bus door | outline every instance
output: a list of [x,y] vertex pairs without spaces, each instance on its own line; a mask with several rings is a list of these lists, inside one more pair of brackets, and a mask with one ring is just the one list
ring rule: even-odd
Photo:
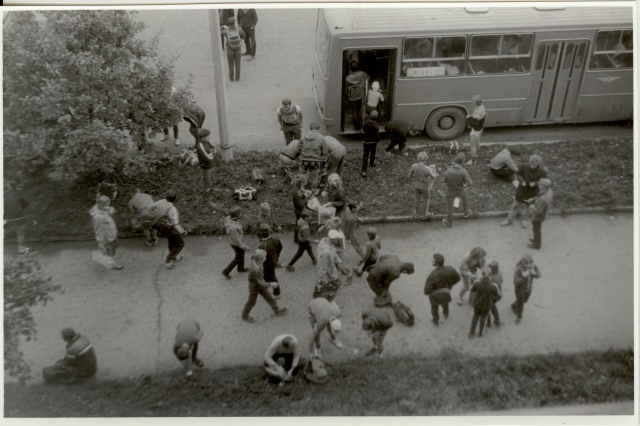
[[572,120],[574,110],[578,96],[585,65],[589,42],[588,40],[559,40],[557,41],[545,41],[538,44],[535,56],[535,63],[532,69],[532,81],[524,119],[524,123],[547,122],[560,122]]
[[[376,109],[380,117],[378,122],[383,123],[390,120],[394,88],[396,57],[397,49],[383,49],[370,48],[366,49],[348,49],[343,52],[341,126],[339,130],[343,133],[358,133],[361,129],[363,120],[367,115],[367,100],[374,81],[385,101],[379,101]],[[361,101],[356,100],[361,96]]]

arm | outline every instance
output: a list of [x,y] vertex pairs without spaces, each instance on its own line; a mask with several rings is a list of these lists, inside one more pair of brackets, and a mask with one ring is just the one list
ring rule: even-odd
[[167,213],[167,217],[168,217],[173,228],[179,233],[183,235],[187,233],[184,229],[180,224],[179,221],[179,214],[176,207],[175,206],[171,206],[168,211]]
[[465,170],[465,182],[467,186],[469,186],[473,185],[473,182],[470,177],[468,173],[469,172]]
[[252,279],[256,281],[261,287],[265,288],[269,288],[271,286],[264,279],[264,275],[260,269],[256,271],[252,269],[250,272],[250,279]]
[[424,289],[424,293],[425,295],[429,295],[433,290],[434,285],[437,283],[437,279],[434,275],[435,270],[434,272],[433,270],[428,277],[425,283]]
[[283,122],[282,124],[281,108],[282,107],[278,107],[277,110],[277,120],[280,125],[282,131]]
[[267,350],[263,358],[264,362],[268,365],[272,367],[277,367],[278,365],[273,359],[273,355],[275,354],[277,346],[279,345],[279,342],[275,341],[271,343],[271,344]]
[[532,270],[532,277],[539,278],[542,276],[540,271],[537,266],[537,265],[534,264]]
[[364,264],[367,260],[369,260],[372,255],[373,251],[373,249],[370,244],[367,244],[365,253],[362,258],[358,263],[358,265]]

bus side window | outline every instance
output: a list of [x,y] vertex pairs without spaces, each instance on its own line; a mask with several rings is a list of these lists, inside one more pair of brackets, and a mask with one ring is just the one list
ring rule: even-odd
[[629,68],[633,68],[633,34],[632,30],[609,30],[607,31],[599,31],[597,35],[593,54],[590,63],[590,69],[606,69]]
[[533,37],[532,34],[508,34],[502,36],[502,40],[497,66],[497,71],[501,73],[523,73],[529,71],[531,56],[531,49]]
[[496,73],[496,66],[500,43],[500,35],[490,35],[486,36],[472,36],[469,58],[468,74],[489,74]]

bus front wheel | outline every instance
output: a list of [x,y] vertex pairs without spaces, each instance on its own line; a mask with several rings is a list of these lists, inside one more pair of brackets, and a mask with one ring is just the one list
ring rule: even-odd
[[456,138],[463,134],[467,126],[466,115],[462,109],[454,107],[444,107],[433,112],[428,118],[426,123],[425,130],[430,138],[437,140],[446,140]]

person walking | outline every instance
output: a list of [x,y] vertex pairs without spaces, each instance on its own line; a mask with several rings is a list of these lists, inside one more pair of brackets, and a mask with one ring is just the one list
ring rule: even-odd
[[372,348],[366,352],[366,356],[376,354],[378,360],[382,359],[384,351],[384,347],[383,342],[389,329],[393,326],[393,321],[386,309],[376,306],[370,306],[363,311],[362,316],[363,321],[362,326],[362,330],[367,332],[371,339],[373,344]]
[[463,287],[461,290],[457,301],[458,305],[462,305],[463,298],[465,294],[470,288],[470,284],[474,282],[480,275],[481,271],[485,264],[486,251],[480,247],[475,247],[464,258],[459,269],[463,283]]
[[[490,260],[487,264],[489,268],[489,277],[492,283],[497,287],[500,294],[502,295],[502,290],[503,276],[501,271],[500,271],[498,262],[494,260]],[[491,327],[491,317],[493,316],[494,321],[496,326],[500,326],[500,318],[499,314],[495,301],[491,309],[491,314],[487,318],[487,327]]]
[[228,25],[223,27],[222,31],[223,35],[226,39],[227,56],[230,81],[240,81],[241,63],[241,55],[242,43],[245,38],[244,31],[236,26],[236,21],[234,17],[230,17],[228,20]]
[[504,148],[493,157],[489,164],[489,168],[492,175],[502,180],[510,182],[514,180],[515,173],[519,170],[511,155],[520,155],[520,150],[516,147],[512,148]]
[[385,131],[390,140],[389,144],[385,149],[385,151],[388,155],[397,146],[400,154],[402,154],[405,150],[408,136],[417,136],[420,132],[419,128],[403,121],[399,120],[389,120],[384,127]]
[[445,260],[443,254],[437,253],[433,255],[432,265],[436,268],[429,274],[425,283],[424,294],[429,296],[431,307],[432,322],[435,326],[439,326],[439,307],[442,306],[444,318],[447,319],[449,315],[449,304],[451,301],[451,288],[460,281],[460,275],[453,266],[444,265]]
[[362,129],[362,104],[369,77],[367,73],[359,69],[358,62],[353,61],[350,65],[350,71],[346,78],[346,91],[347,101],[351,111],[351,115],[355,131],[358,132]]
[[201,368],[204,364],[197,356],[199,345],[199,343],[203,336],[200,325],[197,321],[191,319],[183,321],[178,325],[173,347],[173,352],[176,357],[181,363],[186,372],[186,376],[190,377],[193,373],[191,365],[192,363]]
[[380,140],[379,129],[379,125],[377,122],[378,115],[377,111],[372,111],[365,121],[363,128],[364,135],[363,140],[363,154],[361,174],[362,177],[367,177],[367,164],[374,169],[375,166],[375,160],[377,145]]
[[392,297],[388,291],[392,282],[399,278],[401,274],[413,274],[415,270],[413,263],[401,262],[397,256],[391,255],[384,255],[379,258],[377,263],[370,268],[368,272],[367,281],[371,289],[375,293],[374,302],[375,306],[383,307],[392,304]]
[[533,237],[528,245],[529,248],[534,249],[541,249],[541,230],[542,222],[545,221],[549,210],[550,210],[553,198],[553,192],[551,189],[552,183],[548,178],[543,178],[538,181],[539,192],[530,208],[532,218],[532,223]]
[[213,188],[212,183],[215,149],[209,140],[210,131],[204,127],[198,130],[196,141],[196,149],[199,165],[202,171],[204,191],[206,193],[211,193]]
[[516,178],[518,182],[518,186],[516,188],[514,201],[511,207],[507,218],[500,223],[500,226],[509,226],[515,218],[520,215],[521,226],[525,229],[528,225],[529,211],[528,206],[533,202],[539,191],[538,184],[539,180],[543,178],[547,178],[547,171],[542,165],[542,160],[539,155],[535,154],[530,156],[528,163],[520,165],[516,174]]
[[463,217],[466,219],[472,215],[472,211],[468,207],[467,195],[466,188],[474,183],[467,172],[462,166],[466,157],[464,153],[460,152],[454,157],[453,162],[444,173],[444,180],[447,189],[446,193],[447,203],[447,218],[443,218],[443,224],[451,229],[453,217],[453,209],[456,198],[462,199],[463,207],[465,213]]
[[339,243],[335,247],[337,253],[341,260],[344,260],[344,252],[347,244],[347,240],[345,235],[342,229],[342,222],[340,217],[335,216],[330,219],[323,225],[318,228],[318,235],[322,234],[326,232],[328,237],[328,233],[333,230],[337,233],[333,235],[338,235],[339,239]]
[[414,189],[414,208],[412,214],[413,217],[420,217],[429,218],[433,216],[433,213],[429,212],[430,193],[436,178],[435,167],[429,167],[426,163],[428,159],[428,155],[426,151],[422,151],[417,156],[418,162],[411,166],[408,176]]
[[366,271],[371,267],[376,264],[380,256],[381,244],[380,239],[377,234],[377,230],[373,227],[369,227],[367,230],[368,241],[365,245],[365,252],[357,266],[352,269],[354,273],[360,277]]
[[303,117],[302,111],[299,105],[292,105],[290,98],[284,98],[282,101],[282,105],[277,108],[277,118],[280,125],[280,129],[283,131],[286,145],[289,145],[294,140],[301,140],[301,133]]
[[475,95],[472,99],[475,105],[473,112],[466,116],[468,125],[471,129],[469,138],[471,161],[474,165],[477,160],[477,151],[479,147],[480,139],[484,126],[486,115],[486,110],[483,104],[483,98],[479,95]]
[[317,282],[314,289],[313,298],[324,297],[330,302],[335,299],[338,289],[342,284],[339,273],[347,276],[347,281],[351,281],[351,274],[344,265],[340,257],[337,253],[336,248],[340,243],[341,239],[340,234],[334,230],[330,230],[328,238],[321,239],[318,245],[317,266]]
[[234,258],[222,272],[222,273],[227,279],[231,279],[230,273],[236,266],[239,273],[247,272],[248,271],[245,267],[244,260],[245,251],[251,250],[243,241],[243,229],[241,224],[239,221],[241,210],[239,207],[233,207],[230,211],[229,216],[225,217],[224,224],[226,232],[229,236],[230,244],[235,254]]
[[279,257],[282,251],[283,246],[279,238],[270,234],[271,228],[269,224],[263,223],[260,227],[258,234],[260,241],[258,248],[264,250],[266,253],[266,258],[264,264],[264,277],[266,281],[273,284],[273,294],[275,298],[279,298],[281,291],[275,270],[279,265]]
[[320,125],[314,122],[310,124],[310,131],[305,133],[301,139],[298,154],[300,158],[300,168],[299,173],[304,174],[309,171],[310,177],[310,186],[315,196],[318,192],[319,173],[321,168],[321,164],[328,152],[327,146],[324,137],[319,133]]
[[272,287],[278,284],[265,281],[263,266],[267,257],[267,253],[261,249],[257,249],[252,256],[248,271],[249,295],[246,303],[242,312],[242,319],[247,322],[252,323],[256,321],[250,314],[257,301],[258,295],[262,296],[272,309],[276,316],[281,316],[287,311],[286,307],[280,308],[269,290]]
[[360,220],[352,209],[358,209],[354,203],[349,203],[346,197],[341,178],[338,174],[331,174],[327,179],[328,184],[327,199],[327,203],[336,208],[335,216],[341,219],[344,229],[344,235],[351,243],[357,254],[362,257],[364,253],[361,248],[360,244],[355,235],[355,231],[360,223]]
[[287,382],[292,380],[294,376],[301,372],[307,361],[302,358],[301,351],[298,341],[294,335],[290,334],[282,334],[275,337],[271,344],[267,349],[263,358],[264,362],[265,372],[273,381],[280,383]]
[[95,352],[89,340],[81,334],[70,328],[66,328],[61,331],[61,338],[66,342],[65,357],[52,366],[43,368],[43,378],[46,384],[59,383],[73,384],[95,375],[97,371],[97,361]]
[[134,188],[132,198],[129,200],[128,205],[129,209],[135,216],[134,220],[136,224],[134,226],[142,228],[145,239],[145,244],[150,247],[156,246],[158,241],[157,234],[157,230],[152,228],[142,220],[143,211],[149,206],[154,203],[153,197],[146,193],[141,192],[139,188]]
[[471,297],[473,300],[474,313],[472,319],[469,337],[470,339],[475,337],[475,333],[478,320],[480,321],[479,332],[478,336],[482,338],[486,320],[495,302],[499,300],[501,296],[496,285],[494,285],[487,274],[485,274],[477,281],[473,285],[471,289]]
[[529,254],[525,254],[516,265],[514,276],[514,283],[516,300],[511,304],[511,308],[517,317],[515,323],[518,324],[521,322],[523,313],[524,305],[529,299],[532,292],[533,280],[541,277],[541,272],[535,264],[532,258]]
[[168,253],[163,260],[164,265],[169,269],[173,268],[175,264],[183,259],[179,254],[184,247],[184,241],[182,237],[188,233],[180,224],[179,213],[174,204],[177,200],[177,195],[172,191],[168,191],[164,199],[157,202],[158,210],[164,213],[161,219],[156,222],[152,227],[160,237],[167,238],[168,244]]
[[313,332],[309,344],[311,355],[317,358],[321,358],[321,334],[324,329],[327,329],[332,343],[339,349],[343,349],[343,344],[337,336],[341,330],[342,326],[340,319],[341,314],[341,310],[335,302],[330,302],[324,298],[316,298],[311,301],[308,306],[309,318]]
[[246,49],[242,55],[248,55],[251,57],[247,60],[252,62],[255,58],[256,52],[256,45],[255,28],[258,22],[257,13],[255,9],[238,9],[237,16],[238,23],[245,34],[244,42]]
[[328,155],[325,161],[325,166],[324,171],[327,176],[335,173],[341,176],[343,167],[347,152],[345,146],[336,139],[330,136],[325,136],[325,140],[327,147]]
[[298,249],[297,251],[286,267],[286,270],[291,272],[295,270],[294,264],[299,260],[306,251],[311,259],[313,265],[317,265],[317,259],[313,251],[312,243],[318,243],[318,240],[311,239],[309,221],[312,217],[312,213],[309,209],[302,213],[302,217],[297,222],[296,227],[296,231],[298,234],[297,241]]
[[110,206],[110,199],[105,195],[98,195],[96,203],[89,211],[92,221],[95,239],[98,245],[98,248],[102,255],[107,257],[111,269],[122,270],[123,266],[117,263],[115,259],[116,251],[118,244],[117,237],[118,233],[117,228],[112,216],[115,212],[114,208]]
[[18,254],[22,256],[28,254],[30,250],[26,245],[26,231],[27,227],[26,210],[29,206],[27,201],[23,198],[15,183],[7,179],[5,180],[4,203],[4,229],[5,233],[15,231],[17,239],[18,249]]

